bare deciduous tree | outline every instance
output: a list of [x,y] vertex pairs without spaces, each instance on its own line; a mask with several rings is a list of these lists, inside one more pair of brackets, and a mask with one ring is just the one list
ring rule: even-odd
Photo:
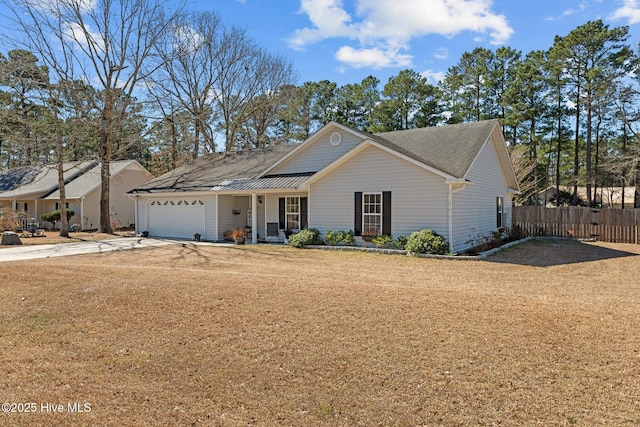
[[[229,150],[237,147],[240,134],[247,135],[247,124],[275,124],[277,116],[272,104],[279,102],[278,95],[280,89],[292,82],[292,67],[285,59],[270,54],[258,46],[241,28],[224,26],[218,15],[210,12],[200,12],[184,18],[174,26],[174,30],[162,43],[163,68],[160,74],[154,78],[151,87],[156,94],[165,93],[157,99],[164,100],[168,97],[175,99],[182,109],[192,116],[194,131],[192,154],[194,160],[203,149],[215,151],[214,130],[224,134],[224,148]],[[263,142],[266,133],[264,129],[250,129],[256,146]],[[272,103],[265,106],[265,101]]]
[[[0,0],[7,10],[12,12],[17,29],[22,30],[11,40],[35,53],[59,80],[69,81],[80,80],[92,84],[100,93],[95,106],[99,117],[96,121],[99,138],[99,157],[101,164],[100,232],[112,233],[109,210],[110,166],[113,148],[120,133],[120,126],[131,108],[135,92],[142,82],[158,68],[156,52],[157,43],[171,28],[172,23],[181,11],[181,4],[164,0],[62,0],[37,2],[32,0]],[[172,12],[167,14],[169,4]]]

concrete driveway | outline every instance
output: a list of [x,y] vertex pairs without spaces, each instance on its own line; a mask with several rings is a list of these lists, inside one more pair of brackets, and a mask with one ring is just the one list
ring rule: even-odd
[[162,239],[131,237],[97,241],[91,241],[68,243],[56,244],[21,246],[7,246],[0,248],[0,262],[28,260],[33,259],[66,256],[82,254],[106,252],[167,245],[168,244],[178,243],[178,241]]

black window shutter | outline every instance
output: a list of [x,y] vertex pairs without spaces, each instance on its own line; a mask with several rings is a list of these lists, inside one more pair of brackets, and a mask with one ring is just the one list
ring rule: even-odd
[[306,197],[301,197],[300,200],[300,228],[303,229],[308,228],[308,198]]
[[279,198],[279,228],[281,229],[285,229],[286,227],[285,212],[286,207],[285,206],[285,199],[286,198],[283,197]]
[[391,191],[384,191],[382,194],[382,234],[391,236]]
[[362,235],[362,192],[355,192],[354,217],[354,234],[358,236]]

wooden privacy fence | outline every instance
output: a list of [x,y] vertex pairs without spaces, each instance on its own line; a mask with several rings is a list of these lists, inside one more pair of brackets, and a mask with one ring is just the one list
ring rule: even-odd
[[581,238],[593,238],[600,241],[619,243],[633,243],[640,244],[640,209],[598,209],[574,206],[551,208],[536,206],[519,206],[513,207],[512,220],[512,225],[519,227],[529,235],[538,236],[570,237]]

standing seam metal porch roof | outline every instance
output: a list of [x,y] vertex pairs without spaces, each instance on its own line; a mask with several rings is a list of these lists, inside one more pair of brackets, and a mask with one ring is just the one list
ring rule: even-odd
[[299,185],[306,181],[308,177],[314,174],[313,172],[301,174],[276,176],[270,176],[254,179],[250,178],[246,179],[226,180],[212,188],[211,191],[218,192],[225,191],[248,190],[286,189],[294,190]]

